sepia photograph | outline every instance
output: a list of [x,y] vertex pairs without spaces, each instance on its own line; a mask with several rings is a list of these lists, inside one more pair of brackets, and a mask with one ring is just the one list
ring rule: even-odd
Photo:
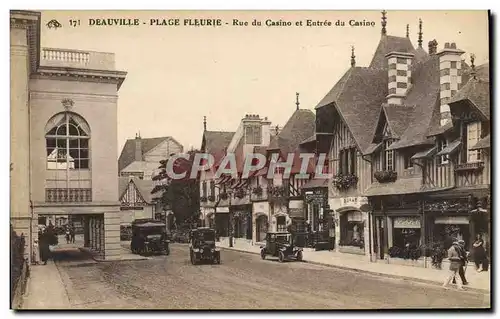
[[491,12],[486,10],[381,10],[211,10],[10,10],[10,310],[37,310],[471,310],[491,310],[492,227],[491,200],[492,167],[490,101],[490,42]]

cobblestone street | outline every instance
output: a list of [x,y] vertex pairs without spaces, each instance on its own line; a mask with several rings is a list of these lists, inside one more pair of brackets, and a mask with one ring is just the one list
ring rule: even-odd
[[119,262],[96,262],[77,255],[75,251],[57,256],[56,263],[67,291],[71,308],[100,309],[110,308],[157,309],[369,309],[392,308],[475,308],[490,307],[490,295],[473,292],[461,292],[434,286],[414,283],[393,279],[380,278],[365,274],[334,269],[305,263],[291,262],[281,264],[274,260],[261,260],[259,256],[241,252],[222,250],[222,265],[200,265],[194,266],[189,263],[188,246],[175,244],[171,248],[171,256],[156,256],[148,260]]

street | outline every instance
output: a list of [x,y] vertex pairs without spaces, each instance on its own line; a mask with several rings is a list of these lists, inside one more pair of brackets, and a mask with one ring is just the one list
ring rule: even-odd
[[189,261],[188,246],[173,243],[170,256],[156,256],[148,260],[97,263],[76,252],[59,253],[55,259],[73,308],[90,309],[260,309],[359,309],[402,308],[468,308],[489,307],[490,296],[474,292],[459,292],[452,289],[446,290],[440,287],[384,278],[304,263],[294,262],[279,263],[274,259],[262,260],[256,255],[226,250],[221,251],[222,265],[203,264],[194,266]]

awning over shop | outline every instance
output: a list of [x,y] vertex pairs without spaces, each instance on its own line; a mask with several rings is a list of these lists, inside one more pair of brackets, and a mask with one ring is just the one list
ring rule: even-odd
[[461,144],[461,140],[459,139],[457,139],[449,144],[449,145],[435,155],[441,156],[442,155],[448,155],[456,151]]
[[303,185],[302,189],[308,189],[319,188],[328,187],[328,179],[312,179]]
[[398,178],[395,182],[391,183],[381,183],[375,182],[364,192],[363,196],[373,196],[394,195],[415,193],[419,193],[421,189],[422,185],[422,180],[419,176],[419,178]]
[[487,135],[487,136],[477,142],[474,146],[469,149],[473,150],[476,150],[490,148],[490,134]]
[[412,156],[411,159],[419,159],[428,158],[434,155],[437,151],[437,147],[435,146],[433,147],[417,153]]

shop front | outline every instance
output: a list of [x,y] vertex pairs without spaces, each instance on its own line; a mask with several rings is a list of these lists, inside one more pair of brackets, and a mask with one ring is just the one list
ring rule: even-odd
[[253,233],[252,238],[254,242],[261,242],[265,241],[266,235],[268,231],[269,227],[269,202],[255,202],[252,204],[253,216]]
[[369,230],[370,232],[368,201],[366,197],[343,197],[341,198],[333,198],[329,200],[332,209],[334,213],[335,241],[336,252],[364,255],[369,255]]
[[252,211],[250,205],[244,205],[240,206],[231,206],[232,213],[233,233],[233,237],[236,239],[242,239],[251,241],[252,239],[253,228],[252,217]]
[[215,229],[218,237],[229,237],[229,227],[230,223],[229,214],[229,207],[225,206],[223,207],[217,207],[215,211],[214,218]]

